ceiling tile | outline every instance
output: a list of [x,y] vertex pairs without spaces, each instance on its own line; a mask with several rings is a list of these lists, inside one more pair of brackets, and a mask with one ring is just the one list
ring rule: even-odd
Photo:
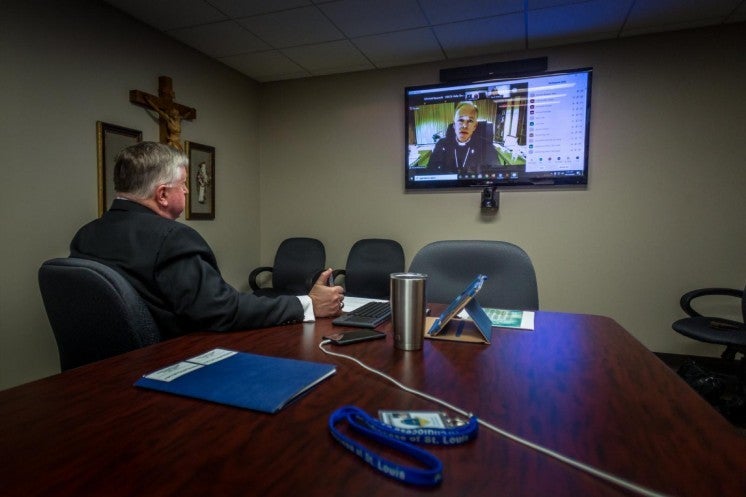
[[588,0],[527,0],[527,10],[533,10],[564,5],[582,3]]
[[356,71],[375,68],[366,58],[348,41],[344,40],[313,45],[289,48],[280,51],[305,69],[315,74],[327,74],[331,72],[340,72],[347,68],[351,71]]
[[204,0],[162,0],[158,1],[146,0],[107,0],[108,3],[144,22],[160,30],[165,30],[224,20],[228,18]]
[[720,23],[720,19],[700,19],[692,21],[650,25],[636,28],[625,28],[619,36],[626,37],[637,36],[647,34],[661,33],[665,32],[682,30],[708,26],[714,24]]
[[248,52],[271,49],[271,47],[249,32],[234,21],[223,22],[173,30],[169,34],[189,45],[213,57],[221,57]]
[[225,57],[218,59],[229,66],[234,68],[260,82],[287,79],[306,77],[312,75],[306,71],[277,50],[272,50]]
[[746,21],[746,2],[742,2],[727,19],[727,22],[741,22]]
[[353,38],[370,35],[427,26],[428,22],[418,5],[416,0],[378,0],[374,2],[367,0],[339,0],[341,1],[318,5],[319,7],[340,30],[349,37]]
[[522,12],[524,8],[524,0],[504,0],[500,1],[490,0],[462,0],[456,3],[452,0],[420,0],[419,3],[429,21],[433,24],[442,24],[485,17],[490,17],[512,13]]
[[283,48],[343,39],[344,35],[315,7],[306,7],[240,19],[239,23],[272,46],[276,48]]
[[587,2],[528,11],[528,47],[534,47],[575,42],[582,40],[601,39],[597,36],[602,33],[606,38],[614,37],[621,31],[632,0],[595,0]]
[[107,3],[205,53],[222,60],[255,79],[264,81],[420,63],[438,60],[497,54],[501,52],[631,36],[720,24],[746,21],[746,0],[459,0],[311,0],[102,0]]
[[233,18],[238,18],[278,11],[311,5],[313,3],[309,0],[274,0],[270,1],[264,0],[209,0],[211,4],[224,13]]
[[567,45],[612,39],[618,37],[618,31],[608,32],[600,32],[567,33],[554,36],[529,40],[528,47],[532,49],[549,47],[561,45]]
[[[357,38],[352,40],[359,50],[379,68],[435,61],[445,59],[444,54],[430,27]],[[402,47],[406,47],[406,51],[402,51]]]
[[506,51],[519,50],[524,48],[525,31],[524,27],[523,14],[510,14],[495,17],[436,26],[433,29],[448,58],[468,57]]
[[[648,2],[637,1],[630,13],[627,28],[634,29],[655,26],[664,26],[670,24],[686,25],[699,20],[693,25],[700,25],[720,23],[741,4],[743,0],[656,0]],[[702,22],[708,18],[710,22]]]

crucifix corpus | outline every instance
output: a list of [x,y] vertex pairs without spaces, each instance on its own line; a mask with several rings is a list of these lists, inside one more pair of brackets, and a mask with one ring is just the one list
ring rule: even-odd
[[172,79],[167,76],[159,76],[158,97],[139,90],[131,90],[129,94],[130,102],[157,112],[159,116],[160,142],[168,144],[182,151],[180,139],[181,125],[181,119],[192,120],[196,118],[196,109],[174,102],[175,95],[172,84]]

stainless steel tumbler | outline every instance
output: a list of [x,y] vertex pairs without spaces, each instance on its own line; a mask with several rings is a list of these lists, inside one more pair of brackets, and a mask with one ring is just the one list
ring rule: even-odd
[[402,350],[421,350],[424,336],[426,302],[425,289],[427,275],[418,273],[391,273],[390,278],[390,294],[395,347]]

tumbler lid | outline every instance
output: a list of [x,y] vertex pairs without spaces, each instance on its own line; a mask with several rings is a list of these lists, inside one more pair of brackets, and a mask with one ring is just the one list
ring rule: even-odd
[[428,278],[427,274],[407,272],[401,273],[391,273],[390,276],[391,279],[410,280],[424,280]]

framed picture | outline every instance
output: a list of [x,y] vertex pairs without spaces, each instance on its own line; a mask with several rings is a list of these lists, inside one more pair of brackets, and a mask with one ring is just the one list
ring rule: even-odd
[[96,124],[97,134],[97,154],[98,176],[98,212],[99,218],[107,210],[114,198],[114,189],[113,172],[116,155],[123,149],[142,141],[142,131],[102,122],[98,120]]
[[185,151],[189,159],[188,184],[189,192],[186,205],[186,220],[213,220],[215,216],[215,148],[213,147],[192,142],[185,141]]

